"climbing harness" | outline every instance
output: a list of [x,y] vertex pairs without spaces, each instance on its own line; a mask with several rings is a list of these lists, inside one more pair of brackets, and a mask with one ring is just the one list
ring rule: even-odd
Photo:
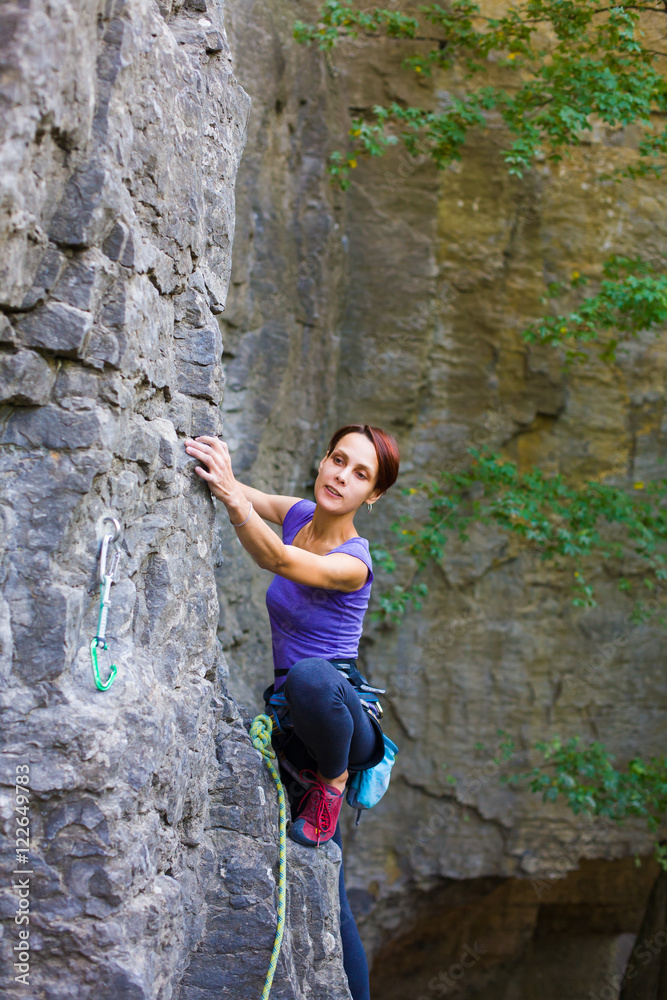
[[117,547],[111,562],[110,568],[107,572],[107,564],[109,545],[117,543],[121,533],[121,527],[119,521],[115,518],[108,516],[102,520],[114,524],[114,532],[107,532],[104,536],[101,543],[99,560],[100,604],[97,632],[90,645],[93,676],[98,689],[104,691],[109,689],[117,674],[117,668],[115,664],[110,665],[110,672],[105,682],[101,679],[98,660],[98,650],[108,651],[108,647],[105,636],[110,599],[110,590],[117,571],[120,559],[120,552]]
[[289,709],[289,705],[282,690],[275,692],[272,685],[264,691],[265,712],[272,719],[274,736],[278,734],[285,736],[292,730],[292,724]]
[[361,701],[362,705],[369,715],[374,716],[378,722],[383,716],[384,712],[377,695],[386,693],[386,689],[372,687],[367,680],[356,667],[356,659],[334,659],[329,660],[336,668],[354,687]]
[[273,725],[272,719],[268,715],[260,714],[253,719],[250,730],[250,736],[254,746],[262,754],[265,763],[277,787],[279,804],[279,867],[278,890],[278,913],[277,928],[269,967],[267,974],[261,1000],[268,1000],[279,956],[284,931],[286,904],[286,815],[285,794],[279,772],[273,762],[277,757],[272,745],[271,736]]

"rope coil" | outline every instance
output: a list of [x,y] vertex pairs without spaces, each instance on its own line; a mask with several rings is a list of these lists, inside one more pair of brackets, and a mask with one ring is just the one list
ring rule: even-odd
[[279,771],[275,766],[276,754],[273,748],[271,738],[273,723],[269,716],[261,714],[253,719],[250,730],[250,736],[254,747],[260,752],[277,788],[279,804],[279,867],[278,890],[278,916],[276,934],[261,1000],[268,1000],[280,952],[284,932],[286,903],[286,815],[285,794]]

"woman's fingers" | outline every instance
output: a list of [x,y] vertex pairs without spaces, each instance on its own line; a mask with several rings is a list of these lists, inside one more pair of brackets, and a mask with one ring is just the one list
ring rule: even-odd
[[186,446],[186,449],[190,455],[204,458],[205,457],[211,457],[213,454],[212,450],[207,447],[193,443]]
[[220,441],[217,448],[204,442],[203,443],[196,439],[190,442],[186,441],[186,450],[190,455],[200,458],[208,463],[212,461],[217,461],[221,468],[228,468],[231,472],[231,464],[228,452],[220,447]]
[[225,457],[229,457],[229,451],[227,443],[215,437],[206,435],[201,435],[194,439],[186,438],[185,443],[186,448],[194,446],[199,446]]
[[224,441],[216,437],[205,435],[200,435],[195,440],[199,442],[203,442],[214,450],[228,453],[228,446]]
[[196,466],[194,471],[202,478],[210,481],[215,479],[215,476],[211,473],[208,472],[204,469],[202,467]]
[[199,459],[206,462],[210,466],[216,466],[222,468],[224,465],[224,456],[217,454],[210,448],[206,446],[198,445],[194,443],[186,446],[186,451],[191,457]]

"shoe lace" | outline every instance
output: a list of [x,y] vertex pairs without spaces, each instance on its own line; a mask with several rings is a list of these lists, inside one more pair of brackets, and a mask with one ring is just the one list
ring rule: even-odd
[[309,820],[312,816],[317,832],[317,842],[319,846],[320,834],[326,834],[330,831],[334,818],[330,807],[334,801],[333,797],[319,777],[312,770],[304,769],[299,772],[303,779],[312,782],[302,799],[302,803],[308,802],[302,809],[300,816],[307,812]]

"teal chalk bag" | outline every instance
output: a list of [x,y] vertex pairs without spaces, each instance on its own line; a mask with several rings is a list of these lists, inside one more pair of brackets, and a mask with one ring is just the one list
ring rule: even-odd
[[395,743],[383,733],[385,751],[383,759],[372,768],[354,773],[347,786],[346,800],[349,805],[357,810],[356,824],[358,826],[362,810],[371,808],[378,803],[385,793],[390,782],[391,772],[398,749]]

